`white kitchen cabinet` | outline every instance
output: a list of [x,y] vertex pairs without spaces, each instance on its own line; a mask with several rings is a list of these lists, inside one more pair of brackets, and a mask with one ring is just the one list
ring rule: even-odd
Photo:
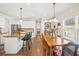
[[4,41],[5,39],[4,44],[4,49],[6,54],[16,54],[22,47],[23,41],[17,37],[5,37]]
[[36,21],[36,27],[35,25],[36,29],[36,35],[40,35],[41,33],[41,21],[37,20]]

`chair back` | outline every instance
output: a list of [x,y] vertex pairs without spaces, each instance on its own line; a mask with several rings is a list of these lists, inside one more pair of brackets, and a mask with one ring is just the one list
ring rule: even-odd
[[24,37],[22,39],[24,42],[28,37],[28,33],[26,33]]
[[62,47],[62,55],[65,56],[76,56],[77,54],[78,45],[77,45],[72,42],[71,42],[67,44]]
[[30,33],[26,33],[22,40],[25,40],[23,41],[31,39],[32,35],[32,32],[28,32]]
[[32,37],[32,32],[29,32],[30,37]]

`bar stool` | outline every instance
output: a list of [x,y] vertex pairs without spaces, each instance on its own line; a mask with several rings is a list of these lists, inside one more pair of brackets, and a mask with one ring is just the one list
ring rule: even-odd
[[[27,32],[22,40],[23,40],[23,51],[25,47],[28,48],[29,42],[28,41],[29,40],[29,36]],[[25,41],[25,44],[24,44]],[[26,44],[26,45],[25,45]]]
[[29,32],[28,35],[28,47],[30,50],[32,43],[32,38],[31,40],[32,35],[32,32]]
[[31,39],[32,35],[32,32],[29,32],[28,35],[25,36],[27,48],[31,49],[30,48],[32,43]]
[[32,44],[32,38],[31,40],[32,34],[32,32],[29,32],[29,37],[30,35],[29,40],[30,44]]

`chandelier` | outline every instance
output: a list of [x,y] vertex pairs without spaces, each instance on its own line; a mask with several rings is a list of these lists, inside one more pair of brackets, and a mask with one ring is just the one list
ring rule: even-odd
[[53,3],[53,14],[54,12],[53,16],[54,15],[52,19],[51,18],[50,22],[60,22],[56,19],[55,12],[55,4],[57,3]]

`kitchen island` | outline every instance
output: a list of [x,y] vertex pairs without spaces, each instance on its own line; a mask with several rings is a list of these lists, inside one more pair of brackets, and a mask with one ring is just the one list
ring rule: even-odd
[[4,44],[4,49],[6,54],[16,54],[22,47],[23,41],[21,40],[23,37],[24,36],[18,37],[20,36],[15,36],[7,35],[9,36],[4,36],[5,39]]

